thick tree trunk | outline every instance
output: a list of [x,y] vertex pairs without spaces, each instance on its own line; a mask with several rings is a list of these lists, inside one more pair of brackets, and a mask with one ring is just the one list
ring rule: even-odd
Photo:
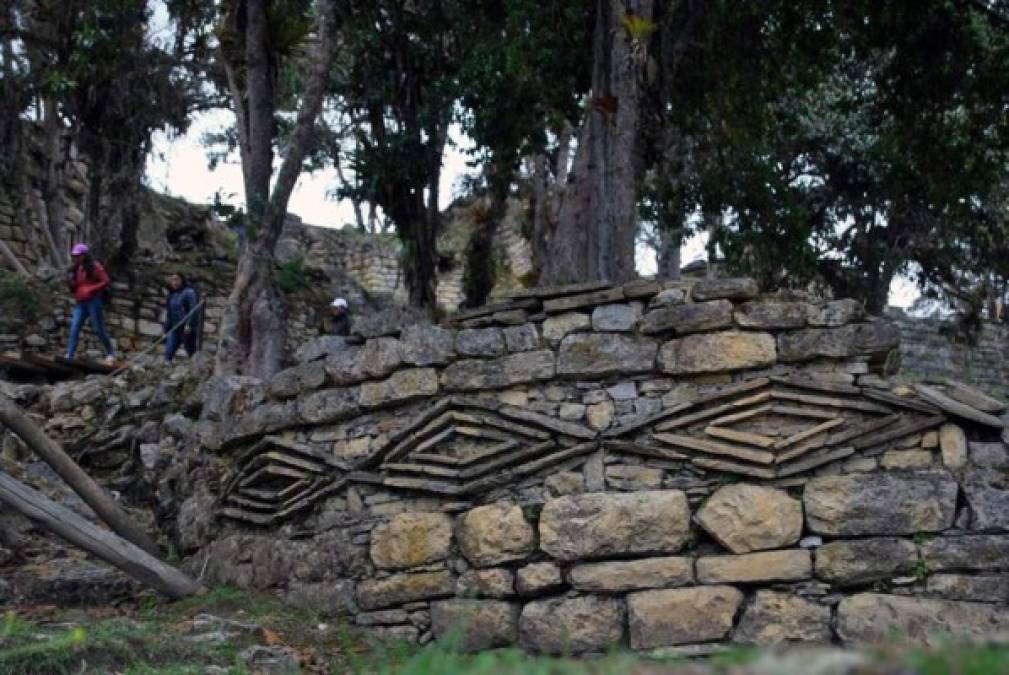
[[242,251],[234,285],[223,314],[216,367],[218,373],[243,373],[266,379],[283,368],[287,318],[286,306],[273,281],[274,251],[286,219],[288,203],[311,143],[313,125],[321,109],[334,49],[335,20],[333,0],[320,0],[319,42],[310,58],[302,102],[272,192],[269,188],[272,171],[275,108],[273,74],[276,65],[270,58],[266,0],[237,0],[228,16],[234,30],[242,30],[237,43],[222,44],[228,79],[237,117],[249,223],[256,226],[256,238]]
[[640,144],[640,119],[647,36],[635,38],[624,24],[624,16],[635,16],[644,21],[652,21],[653,0],[597,0],[591,109],[587,114],[580,136],[570,182],[564,194],[557,225],[549,246],[549,264],[544,270],[546,283],[562,283],[589,280],[624,281],[635,277],[635,247],[637,194],[643,168]]

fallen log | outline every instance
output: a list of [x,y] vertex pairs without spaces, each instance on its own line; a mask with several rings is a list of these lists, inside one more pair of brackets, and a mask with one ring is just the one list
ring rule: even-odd
[[53,469],[95,512],[115,532],[153,556],[161,555],[156,542],[124,512],[104,488],[96,482],[54,441],[12,401],[0,395],[0,423],[8,428]]
[[174,599],[185,597],[204,592],[203,587],[195,580],[112,532],[102,529],[0,470],[0,502],[6,505],[73,544],[118,568],[144,584]]

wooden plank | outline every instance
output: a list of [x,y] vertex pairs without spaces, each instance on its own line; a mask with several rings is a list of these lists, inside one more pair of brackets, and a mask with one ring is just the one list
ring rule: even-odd
[[914,388],[919,395],[927,401],[938,407],[942,410],[954,416],[976,422],[983,425],[1000,429],[1004,427],[1004,423],[999,418],[952,399],[934,388],[926,385],[915,383]]
[[131,542],[109,531],[99,527],[0,470],[0,502],[76,546],[114,566],[146,585],[174,599],[181,598],[206,592],[199,583]]
[[674,434],[661,434],[653,434],[653,438],[660,442],[677,447],[700,451],[704,453],[728,456],[761,464],[772,464],[774,460],[773,453],[760,450],[754,450],[716,442],[699,439],[689,436]]
[[827,407],[849,409],[878,413],[889,413],[889,410],[871,402],[854,399],[846,399],[834,397],[800,394],[782,391],[772,391],[771,396],[776,399],[796,402]]
[[750,432],[740,431],[718,427],[713,424],[705,428],[705,433],[710,436],[722,439],[746,444],[762,448],[766,448],[777,445],[775,439],[764,435]]
[[826,421],[820,424],[796,433],[786,438],[774,442],[775,449],[783,449],[817,435],[835,428],[840,425],[844,424],[847,420],[844,418],[839,417],[834,419]]
[[848,446],[842,448],[830,449],[829,451],[808,457],[800,461],[789,464],[783,464],[778,467],[778,475],[781,477],[786,477],[814,469],[837,460],[847,457],[855,453],[855,448]]
[[764,479],[772,479],[776,477],[776,473],[772,469],[754,466],[749,464],[741,464],[734,462],[700,457],[696,457],[691,460],[692,465],[708,470],[739,474]]

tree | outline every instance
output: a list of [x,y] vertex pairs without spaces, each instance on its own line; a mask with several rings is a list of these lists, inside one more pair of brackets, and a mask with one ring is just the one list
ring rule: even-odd
[[288,202],[310,147],[313,125],[322,106],[334,51],[335,9],[333,0],[320,0],[318,7],[317,42],[303,61],[304,90],[293,129],[286,141],[284,156],[272,188],[274,145],[277,138],[278,78],[282,59],[292,57],[295,47],[300,45],[309,27],[309,4],[296,0],[232,0],[224,6],[224,17],[220,30],[220,49],[236,118],[248,223],[254,235],[240,256],[235,282],[222,318],[222,337],[217,357],[217,371],[223,373],[243,373],[265,378],[282,367],[286,337],[284,304],[273,282],[275,262],[274,249],[283,229]]

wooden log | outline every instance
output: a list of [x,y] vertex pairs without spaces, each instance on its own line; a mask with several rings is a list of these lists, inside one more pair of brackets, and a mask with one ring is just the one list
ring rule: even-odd
[[0,469],[0,501],[35,522],[73,544],[120,569],[142,583],[174,599],[185,597],[203,592],[203,588],[198,582],[116,534],[102,529],[22,483]]
[[74,462],[72,458],[36,424],[10,399],[0,395],[0,423],[7,427],[48,464],[94,511],[115,532],[153,556],[161,554],[157,544],[124,512],[107,492]]

